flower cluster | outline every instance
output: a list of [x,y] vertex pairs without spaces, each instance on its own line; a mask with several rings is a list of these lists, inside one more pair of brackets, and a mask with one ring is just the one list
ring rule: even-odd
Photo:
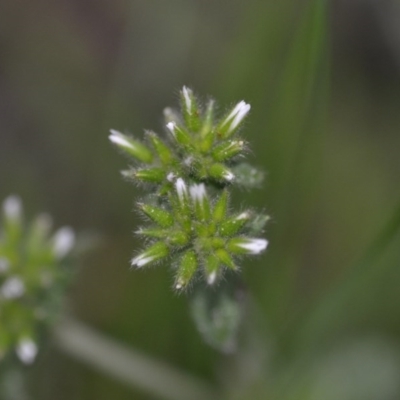
[[215,114],[215,102],[211,99],[204,108],[190,89],[183,87],[181,94],[181,114],[168,108],[164,111],[167,137],[162,140],[155,132],[146,132],[146,141],[143,142],[111,129],[110,140],[136,162],[129,170],[123,171],[123,175],[135,181],[149,184],[156,191],[155,202],[138,204],[140,210],[152,222],[151,226],[140,229],[136,232],[150,241],[148,248],[132,259],[132,266],[140,267],[169,258],[175,271],[175,288],[179,290],[187,287],[195,276],[204,276],[208,284],[213,285],[226,269],[238,270],[237,260],[241,255],[261,253],[267,246],[267,240],[252,236],[261,232],[267,217],[250,211],[232,213],[229,209],[229,188],[237,182],[255,186],[259,181],[260,172],[240,161],[248,147],[245,142],[239,135],[240,128],[250,109],[250,105],[241,101],[219,119]]
[[64,290],[68,275],[63,265],[66,257],[74,245],[75,235],[71,228],[64,226],[51,235],[51,218],[47,215],[40,215],[26,229],[23,220],[21,200],[15,196],[10,196],[3,203],[3,221],[0,241],[0,359],[13,349],[21,361],[26,364],[32,363],[38,351],[38,339],[43,328],[51,322],[59,310],[60,306],[60,295]]

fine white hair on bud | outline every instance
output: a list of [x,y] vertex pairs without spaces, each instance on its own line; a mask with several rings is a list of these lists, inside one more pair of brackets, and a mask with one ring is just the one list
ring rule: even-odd
[[25,338],[21,340],[20,341],[16,347],[16,351],[17,355],[21,361],[25,364],[32,364],[36,357],[38,350],[37,346],[34,341],[29,338]]
[[128,141],[126,137],[120,132],[116,130],[110,129],[111,135],[109,135],[109,140],[113,143],[119,146],[126,148],[134,149],[134,147],[132,143]]
[[185,104],[186,111],[187,109],[188,114],[191,114],[191,109],[192,105],[191,94],[192,94],[190,89],[189,89],[185,86],[184,85],[182,91],[183,95]]
[[182,178],[178,178],[175,183],[176,189],[180,202],[183,202],[187,196],[187,188],[186,184]]
[[149,256],[144,253],[136,257],[131,260],[131,264],[132,266],[136,266],[139,268],[153,261],[156,257],[154,256]]
[[0,292],[3,298],[8,299],[15,299],[21,297],[25,292],[25,286],[23,282],[20,278],[16,277],[9,277],[4,283],[1,287]]
[[6,217],[12,220],[15,220],[20,218],[22,213],[22,203],[21,199],[17,196],[15,195],[11,195],[6,198],[3,203],[3,210]]
[[243,241],[237,243],[237,246],[245,250],[250,254],[258,254],[265,250],[268,244],[268,241],[264,239],[256,238],[243,238]]
[[202,183],[200,184],[196,184],[191,186],[189,190],[190,190],[190,194],[194,202],[197,202],[202,203],[205,198],[207,194],[206,193],[205,185]]
[[72,228],[68,227],[62,227],[54,233],[53,242],[53,252],[55,256],[59,259],[63,258],[70,252],[73,247],[75,243],[75,234]]
[[232,111],[224,121],[223,125],[230,123],[229,127],[227,131],[228,134],[234,131],[237,127],[243,120],[246,116],[250,110],[251,106],[243,101],[240,101],[234,108]]

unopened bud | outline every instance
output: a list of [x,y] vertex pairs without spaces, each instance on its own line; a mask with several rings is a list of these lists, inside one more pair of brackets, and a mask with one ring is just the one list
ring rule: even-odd
[[139,268],[155,261],[157,261],[165,257],[169,254],[169,250],[167,246],[164,242],[157,242],[142,253],[136,257],[131,260],[131,265],[139,267]]
[[239,254],[252,254],[254,255],[259,254],[267,248],[268,242],[267,240],[258,238],[254,238],[238,237],[239,238],[234,238],[227,242],[228,248],[231,252]]
[[179,290],[185,288],[188,284],[192,278],[196,271],[198,266],[196,255],[193,250],[187,250],[184,254],[181,260],[177,273],[175,284],[175,288]]
[[172,158],[172,154],[170,150],[159,138],[156,134],[152,132],[148,132],[148,135],[153,146],[159,158],[163,165],[167,165],[171,162]]
[[153,206],[145,204],[139,203],[139,206],[142,211],[151,219],[156,223],[161,226],[165,228],[171,227],[174,223],[174,219],[172,215],[167,211],[158,207]]
[[241,140],[230,140],[220,144],[213,149],[212,154],[214,160],[219,162],[228,160],[243,151],[244,147],[244,142]]
[[219,232],[223,237],[227,237],[235,235],[249,220],[250,218],[250,213],[248,212],[243,212],[222,222],[219,226]]
[[209,173],[211,177],[217,180],[225,182],[231,182],[233,181],[235,177],[233,173],[225,165],[217,163],[218,164],[213,164],[209,169]]
[[226,250],[221,248],[221,249],[216,250],[216,255],[222,264],[226,266],[231,269],[236,269],[236,267],[232,259]]
[[217,223],[221,222],[224,219],[227,212],[229,198],[228,191],[225,189],[222,193],[215,205],[214,207],[213,214],[213,220]]
[[166,124],[167,129],[170,131],[177,143],[184,146],[185,145],[189,145],[191,142],[191,138],[188,132],[174,122],[170,122]]
[[135,170],[134,176],[138,179],[145,182],[154,183],[161,183],[164,181],[165,177],[165,170],[161,168],[151,168],[149,169],[140,169],[136,171]]
[[128,154],[141,161],[145,163],[151,163],[153,158],[151,151],[144,145],[138,141],[135,140],[115,130],[110,130],[111,134],[108,139]]
[[237,104],[229,114],[223,119],[218,128],[218,133],[223,137],[228,137],[232,135],[247,115],[250,110],[251,106],[243,101],[242,101]]

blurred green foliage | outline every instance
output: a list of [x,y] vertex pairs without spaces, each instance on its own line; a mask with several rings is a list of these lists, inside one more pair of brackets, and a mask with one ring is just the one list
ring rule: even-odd
[[[375,60],[390,51],[375,35],[375,48],[354,33],[364,22],[362,13],[348,14],[343,2],[273,0],[263,1],[157,1],[7,0],[0,5],[0,176],[2,195],[18,193],[27,200],[27,209],[49,209],[57,221],[102,234],[101,246],[82,260],[83,268],[69,297],[74,315],[114,338],[220,385],[231,399],[317,400],[394,399],[399,397],[398,379],[400,328],[400,245],[398,203],[400,198],[399,175],[399,66],[383,71]],[[125,184],[118,175],[125,162],[108,146],[107,129],[117,126],[133,133],[160,127],[159,113],[183,84],[214,96],[222,104],[244,99],[253,106],[245,132],[255,152],[249,161],[266,171],[266,184],[249,198],[237,200],[266,210],[272,217],[267,234],[271,240],[268,253],[246,267],[248,322],[244,328],[241,349],[235,356],[220,356],[203,343],[190,319],[185,297],[171,294],[171,278],[166,269],[153,269],[140,274],[127,271],[132,247],[139,246],[131,231],[139,222],[137,213],[127,216],[141,190]],[[32,374],[34,399],[151,399],[139,391],[135,392],[53,349],[43,356]],[[377,11],[383,12],[386,2],[381,2]]]

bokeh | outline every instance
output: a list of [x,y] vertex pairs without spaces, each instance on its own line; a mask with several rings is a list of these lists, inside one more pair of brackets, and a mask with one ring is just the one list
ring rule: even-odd
[[[17,194],[22,197],[28,214],[48,210],[59,224],[73,226],[92,247],[82,255],[76,279],[68,294],[67,313],[115,340],[199,377],[220,388],[228,399],[319,400],[392,400],[400,398],[400,213],[400,134],[400,7],[395,0],[276,1],[164,0],[3,0],[0,4],[0,195]],[[244,133],[253,150],[248,159],[266,171],[265,185],[252,192],[237,193],[237,203],[267,211],[272,217],[265,234],[271,242],[265,255],[244,265],[243,272],[250,309],[241,350],[232,355],[222,355],[204,344],[192,321],[186,297],[173,292],[171,274],[163,266],[142,271],[129,271],[129,259],[141,245],[133,233],[140,221],[133,208],[143,191],[123,180],[119,172],[127,162],[112,147],[107,139],[110,127],[142,137],[144,129],[163,131],[162,108],[177,105],[179,89],[186,84],[200,95],[216,97],[222,110],[243,99],[253,105]],[[154,399],[152,395],[131,388],[58,349],[52,342],[33,370],[32,398],[65,400]]]

